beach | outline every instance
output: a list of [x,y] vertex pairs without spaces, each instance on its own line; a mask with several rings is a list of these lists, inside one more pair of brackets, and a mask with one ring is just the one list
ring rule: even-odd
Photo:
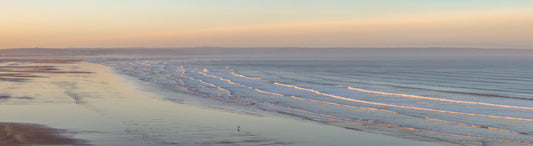
[[[58,142],[52,144],[75,144],[74,142],[91,145],[355,145],[439,145],[440,141],[425,142],[398,138],[390,136],[353,130],[296,118],[248,107],[242,107],[251,110],[246,112],[233,110],[216,104],[228,104],[215,100],[211,101],[212,106],[197,106],[187,104],[194,101],[178,101],[164,100],[174,96],[189,96],[193,98],[207,98],[195,95],[167,90],[118,72],[107,66],[81,61],[35,60],[9,60],[1,62],[1,68],[11,68],[2,70],[1,74],[14,73],[25,74],[16,76],[10,75],[0,83],[2,98],[0,98],[0,122],[7,122],[16,127],[39,128],[46,126],[42,133],[61,137],[36,136],[47,140],[41,141],[37,140],[26,142],[30,144],[47,144],[51,141]],[[43,126],[21,126],[28,124],[38,124]],[[9,143],[10,139],[3,139],[2,143]]]
[[0,1],[0,54],[0,146],[23,145],[101,145],[105,146],[184,145],[225,145],[230,146],[283,145],[295,146],[364,145],[425,146],[442,145],[465,146],[533,146],[533,26],[533,0],[495,1],[456,1],[384,0],[370,1],[348,0],[316,1],[250,0],[232,1],[210,0],[162,0],[140,1],[97,0],[85,1],[61,0],[46,0]]

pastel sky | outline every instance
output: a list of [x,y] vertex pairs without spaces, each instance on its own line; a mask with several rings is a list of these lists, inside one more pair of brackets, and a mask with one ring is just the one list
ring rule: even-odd
[[0,48],[43,47],[66,48],[155,47],[191,47],[206,46],[229,47],[451,47],[514,48],[533,49],[533,0],[0,0]]

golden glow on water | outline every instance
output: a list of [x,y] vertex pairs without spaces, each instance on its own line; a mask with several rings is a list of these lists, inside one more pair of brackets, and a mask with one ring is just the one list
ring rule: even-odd
[[234,73],[236,72],[231,72],[231,74],[235,76],[240,77],[247,79],[254,80],[261,80],[261,78],[252,78],[242,75]]
[[468,104],[473,104],[489,106],[498,107],[509,108],[522,109],[533,110],[533,107],[523,107],[517,106],[503,105],[487,103],[478,102],[464,101],[454,100],[438,98],[428,97],[415,95],[403,94],[395,93],[391,93],[375,91],[368,90],[357,88],[351,87],[347,87],[347,89],[358,91],[362,92],[369,93],[384,95],[396,96],[412,98],[423,99],[440,101],[457,103]]
[[392,107],[410,109],[421,110],[428,111],[445,113],[454,114],[464,115],[473,116],[488,117],[493,118],[506,119],[513,120],[526,121],[533,122],[533,119],[520,118],[512,117],[497,116],[491,115],[478,114],[468,113],[449,111],[441,110],[426,108],[407,106],[403,106],[390,104],[374,102],[355,99],[324,93],[311,89],[304,88],[292,85],[285,84],[274,82],[274,84],[287,87],[306,91],[311,92],[316,94],[330,97],[343,100],[356,102],[375,105]]

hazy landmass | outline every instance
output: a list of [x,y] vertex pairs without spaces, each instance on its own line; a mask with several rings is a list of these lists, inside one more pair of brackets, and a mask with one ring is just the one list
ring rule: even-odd
[[199,47],[195,48],[75,48],[71,49],[65,48],[27,48],[5,49],[0,50],[0,57],[8,57],[31,56],[35,57],[40,56],[101,56],[105,55],[128,56],[206,56],[215,55],[251,57],[255,56],[270,57],[314,57],[318,56],[323,57],[339,57],[362,56],[381,56],[385,57],[418,56],[446,56],[450,57],[457,56],[533,56],[533,50],[523,49],[492,49],[470,48],[229,48],[207,47]]

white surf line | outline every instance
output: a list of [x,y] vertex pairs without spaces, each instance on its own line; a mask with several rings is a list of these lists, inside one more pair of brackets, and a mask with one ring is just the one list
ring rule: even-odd
[[[372,121],[365,121],[352,119],[330,115],[326,115],[312,112],[292,107],[285,107],[287,108],[306,113],[301,113],[289,111],[284,111],[266,107],[259,106],[254,104],[249,104],[249,106],[258,107],[256,108],[272,111],[276,111],[282,113],[287,113],[299,115],[305,115],[318,118],[328,119],[336,121],[348,122],[351,123],[367,125],[382,126],[380,127],[396,128],[414,131],[442,134],[449,135],[448,133],[444,133],[432,131],[418,129],[403,127],[395,125],[379,124],[375,123]],[[232,80],[224,79],[224,78],[212,75],[202,72],[196,72],[206,76],[220,79],[221,80],[228,82],[231,84],[235,84],[244,86],[246,86],[241,84],[230,81]],[[276,106],[282,106],[280,105],[265,102],[266,104],[270,104]],[[228,102],[233,102],[239,104],[243,104],[242,103],[234,102],[235,101],[230,101]],[[214,96],[203,94],[207,96],[213,97]],[[262,90],[257,89],[256,91],[262,91]],[[272,93],[264,91],[262,92],[268,93]],[[248,88],[253,89],[253,86]],[[478,137],[481,138],[485,139],[485,137]],[[218,99],[224,100],[225,99],[217,98]],[[518,142],[523,142],[521,141],[515,141]],[[503,139],[502,139],[504,141],[508,141]],[[227,93],[230,94],[232,93]],[[278,93],[273,93],[276,94]],[[277,94],[280,95],[282,94]],[[462,135],[457,135],[460,136]],[[489,139],[491,138],[486,138]]]
[[205,76],[216,78],[220,80],[225,81],[231,84],[237,85],[253,90],[260,93],[268,94],[277,96],[288,97],[293,98],[298,100],[309,101],[313,102],[330,104],[340,106],[346,107],[359,109],[363,109],[377,111],[387,112],[392,113],[396,113],[397,115],[397,112],[380,109],[374,108],[360,107],[356,106],[346,105],[335,103],[324,101],[309,99],[293,96],[284,95],[282,94],[265,91],[255,88],[238,83],[231,81],[231,80],[216,76],[207,74],[208,73],[199,72],[199,73],[204,75]]
[[[308,101],[313,102],[322,103],[345,107],[359,109],[363,109],[377,111],[386,112],[408,116],[413,116],[408,114],[400,113],[393,111],[375,108],[371,108],[354,106],[341,104],[325,101],[309,99],[293,96],[284,95],[282,94],[265,91],[255,88],[240,84],[242,86],[256,90],[258,92],[273,95],[286,97],[290,97],[299,100]],[[417,116],[427,120],[442,122],[460,125],[473,127],[478,128],[485,128],[490,130],[494,130],[519,134],[528,134],[524,132],[520,132],[509,130],[499,128],[495,128],[486,126],[482,126],[462,123],[437,119],[427,117]]]
[[533,122],[533,119],[520,118],[512,117],[497,116],[491,115],[478,114],[468,113],[449,111],[426,108],[407,106],[403,106],[390,104],[361,100],[349,98],[344,97],[325,93],[323,93],[319,91],[311,89],[299,87],[297,86],[274,82],[275,85],[278,85],[296,89],[311,92],[316,94],[330,97],[343,100],[356,102],[375,105],[393,107],[399,108],[410,109],[420,110],[436,112],[454,114],[464,115],[473,116],[486,117],[504,119],[514,120],[527,121]]
[[182,82],[184,81],[180,81],[182,80],[178,78],[173,76],[172,74],[160,74],[166,77],[165,78],[170,80],[174,82],[175,85],[182,85],[184,84],[179,84],[178,81]]
[[[219,79],[220,80],[225,81],[231,84],[238,85],[255,91],[261,93],[273,95],[277,96],[294,98],[295,99],[300,100],[313,102],[330,104],[338,106],[348,107],[350,108],[361,109],[377,111],[386,112],[397,114],[399,114],[399,113],[392,111],[385,110],[381,109],[374,108],[360,107],[356,106],[346,105],[335,103],[324,101],[309,99],[293,96],[284,95],[282,94],[265,91],[255,88],[238,83],[231,81],[231,80],[220,77],[213,75],[208,74],[204,72],[196,72],[205,76],[206,76]],[[333,117],[338,118],[343,120],[347,120],[349,118],[340,117],[331,115],[327,115],[319,114],[320,115],[329,117]],[[296,109],[298,108],[289,107],[288,108],[292,109]],[[299,109],[299,110],[304,111],[306,110]],[[354,119],[350,119],[348,120],[352,120]],[[305,111],[308,112],[310,111]],[[316,114],[318,113],[313,113]]]
[[[243,86],[242,84],[231,81],[231,80],[216,76],[208,74],[204,72],[196,72],[205,76],[206,76],[219,79],[220,80],[225,81],[231,84],[242,86]],[[254,88],[248,87],[249,89],[253,89]]]
[[[368,125],[373,125],[378,126],[391,128],[395,128],[407,130],[423,132],[439,134],[452,136],[463,137],[481,139],[504,141],[522,143],[533,143],[533,142],[529,141],[522,141],[512,140],[502,139],[492,138],[482,137],[470,136],[454,134],[438,132],[412,128],[404,127],[393,125],[370,123],[364,122],[364,123],[353,121],[353,119],[349,121],[348,120],[340,119],[331,119],[331,118],[305,114],[299,113],[293,113],[295,114],[312,116],[313,117],[317,117],[321,118],[334,120],[347,122],[359,124]],[[243,104],[237,102],[226,100],[215,96],[204,94],[193,92],[186,88],[190,93],[202,95],[215,98],[221,100],[229,102],[237,103],[238,104]],[[279,110],[277,110],[264,107],[255,106],[256,105],[251,105],[249,106],[254,106],[259,108],[268,110],[277,111]],[[283,111],[278,111],[280,112],[285,112],[292,113],[294,112]]]
[[[333,116],[334,118],[328,118],[332,116],[331,115],[324,115],[310,112],[309,114],[298,113],[287,111],[281,111],[274,109],[263,107],[258,106],[254,105],[249,105],[259,108],[274,111],[282,112],[287,113],[291,113],[301,115],[308,115],[308,116],[321,118],[339,121],[347,122],[351,123],[367,125],[371,125],[383,127],[394,128],[407,130],[414,131],[430,133],[446,135],[460,137],[472,138],[479,139],[483,139],[501,141],[513,142],[522,143],[533,143],[533,142],[529,141],[522,141],[503,139],[492,138],[484,137],[480,137],[463,135],[446,133],[433,131],[418,129],[393,125],[374,123],[366,121],[362,121],[351,119],[345,119],[347,118]],[[182,87],[184,88],[191,93],[196,94],[202,95],[215,98],[221,100],[225,101],[240,104],[244,104],[233,101],[228,100],[218,97],[214,96],[190,91],[187,87]],[[192,78],[194,81],[194,78],[188,76],[184,76],[187,77]],[[317,114],[315,115],[309,115],[311,114]],[[317,116],[317,115],[321,115],[322,116]],[[230,94],[232,93],[227,93]],[[326,116],[328,117],[323,117]],[[339,118],[341,119],[336,119]]]
[[235,76],[247,79],[254,80],[261,80],[261,78],[254,78],[248,77],[240,74],[234,73],[236,72],[231,72],[232,75]]
[[[451,136],[471,138],[478,139],[485,139],[490,140],[503,141],[521,143],[533,143],[533,142],[529,141],[523,141],[503,139],[485,137],[481,137],[464,135],[447,133],[427,130],[425,130],[394,125],[375,123],[371,121],[363,121],[351,119],[329,115],[326,116],[322,114],[314,113],[307,111],[305,111],[309,114],[302,113],[298,113],[287,111],[282,111],[265,107],[254,105],[250,105],[258,108],[281,112],[301,115],[305,115],[309,116],[333,120],[346,122],[358,124],[378,126],[392,128],[402,129],[406,130],[422,132],[438,134]],[[207,76],[217,78],[230,83],[245,86],[239,83],[232,82],[231,80],[201,72],[197,72]],[[460,123],[428,118],[424,119],[449,123],[462,125],[476,127],[476,125],[471,125]],[[488,129],[495,130],[520,134],[520,132],[516,132],[502,129],[492,128],[486,128]],[[258,89],[255,91],[263,91]],[[281,95],[283,94],[273,93],[276,94]],[[271,93],[264,91],[262,92]],[[290,108],[294,110],[294,108]],[[254,87],[248,87],[253,88]],[[291,96],[294,97],[296,96]],[[304,111],[306,110],[301,110]]]
[[[195,78],[188,76],[183,76],[192,80],[195,80],[204,84],[214,87],[227,93],[227,96],[234,97],[242,99],[248,100],[250,101],[241,101],[243,102],[247,102],[247,104],[250,104],[254,102],[256,103],[260,103],[261,102],[250,98],[245,98],[237,95],[233,95],[231,91],[227,89],[221,87],[211,83],[206,82],[200,79]],[[204,72],[196,72],[201,74]]]
[[509,108],[520,109],[533,110],[533,107],[527,107],[515,106],[505,105],[486,103],[481,102],[463,101],[456,100],[437,98],[429,97],[414,95],[405,94],[393,93],[384,92],[367,90],[348,86],[347,89],[358,91],[362,92],[369,93],[384,95],[397,96],[411,98],[423,99],[439,101],[449,102],[467,104],[473,104],[489,106],[498,107]]

